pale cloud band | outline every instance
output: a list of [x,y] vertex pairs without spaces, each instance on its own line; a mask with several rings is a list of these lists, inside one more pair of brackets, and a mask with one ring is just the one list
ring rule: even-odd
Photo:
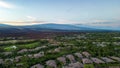
[[40,24],[42,24],[46,21],[1,21],[0,24],[6,24],[18,26],[27,25]]
[[10,9],[15,7],[13,5],[2,0],[0,0],[0,7]]
[[34,21],[37,19],[35,17],[31,16],[25,16],[29,19],[27,20]]

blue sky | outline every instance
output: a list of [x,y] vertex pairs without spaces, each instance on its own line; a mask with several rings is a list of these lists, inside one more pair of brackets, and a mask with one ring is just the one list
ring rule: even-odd
[[107,26],[116,27],[120,27],[119,20],[120,22],[120,0],[0,0],[0,23],[2,23],[14,25],[23,25],[36,24],[36,22],[40,24],[46,23],[50,23],[67,24],[84,24],[96,26]]

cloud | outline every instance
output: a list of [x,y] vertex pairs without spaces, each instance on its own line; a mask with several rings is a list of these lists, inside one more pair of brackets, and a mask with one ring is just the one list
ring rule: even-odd
[[37,24],[41,24],[42,22],[42,24],[46,21],[1,21],[0,24],[4,24],[15,25],[19,26],[24,25],[30,25]]
[[100,19],[96,20],[98,19],[94,20],[73,20],[63,19],[59,19],[55,21],[54,22],[54,23],[63,24],[88,24],[86,25],[91,24],[99,24],[112,23],[108,21],[110,20],[98,20]]
[[75,24],[80,22],[76,20],[73,20],[63,19],[60,19],[53,21],[53,23],[62,24],[74,24],[75,22]]
[[26,16],[29,20],[34,21],[36,20],[36,18],[32,16]]
[[81,21],[77,21],[79,22],[75,24],[81,24],[91,26],[100,27],[102,27],[100,28],[105,27],[118,28],[119,27],[120,29],[120,20],[113,20],[115,19],[108,20],[96,19],[92,19],[94,20],[89,20]]
[[5,20],[2,18],[0,18],[0,21]]
[[38,18],[31,16],[26,16],[28,21],[28,23],[33,24],[42,24],[48,22],[46,21],[40,21],[36,19]]
[[90,22],[89,21],[88,25],[95,26],[110,27],[120,27],[120,22],[115,20],[94,20]]
[[0,3],[0,7],[5,8],[7,8],[10,9],[15,7],[13,5],[3,1],[4,0],[1,0]]
[[108,20],[92,20],[94,21],[90,21],[94,23],[99,23],[100,24],[101,23],[108,22]]
[[94,26],[98,26],[111,27],[120,27],[120,23],[116,22],[110,22],[112,23],[108,23],[96,24],[90,24]]

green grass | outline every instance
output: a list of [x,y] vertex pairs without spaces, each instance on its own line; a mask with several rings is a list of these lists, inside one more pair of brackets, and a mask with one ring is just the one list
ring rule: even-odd
[[33,42],[35,43],[25,44],[19,45],[18,48],[24,48],[28,49],[37,47],[41,45],[40,42]]
[[40,42],[35,42],[27,44],[23,44],[19,45],[21,44],[13,45],[14,46],[18,47],[15,49],[11,46],[7,46],[3,48],[5,50],[3,51],[8,51],[19,50],[24,48],[25,49],[29,49],[41,46]]
[[94,65],[92,64],[84,64],[84,68],[94,68]]
[[10,51],[17,50],[11,46],[9,47],[5,47],[4,50],[8,52]]

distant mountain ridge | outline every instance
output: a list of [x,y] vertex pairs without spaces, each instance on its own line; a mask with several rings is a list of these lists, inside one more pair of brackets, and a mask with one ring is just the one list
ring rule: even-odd
[[4,24],[0,24],[0,27],[7,27],[11,25]]
[[52,24],[43,24],[35,25],[27,26],[25,27],[32,28],[43,28],[52,29],[65,30],[94,30],[94,28],[82,27],[78,26],[80,27],[74,25],[66,24],[56,24],[50,23]]
[[6,32],[4,33],[18,32],[23,32],[36,31],[80,31],[78,32],[85,31],[111,31],[107,29],[101,29],[95,28],[88,26],[83,25],[79,25],[65,24],[58,24],[50,23],[48,24],[40,24],[34,25],[20,26],[13,26],[4,24],[0,24],[0,32],[4,32],[2,33]]

